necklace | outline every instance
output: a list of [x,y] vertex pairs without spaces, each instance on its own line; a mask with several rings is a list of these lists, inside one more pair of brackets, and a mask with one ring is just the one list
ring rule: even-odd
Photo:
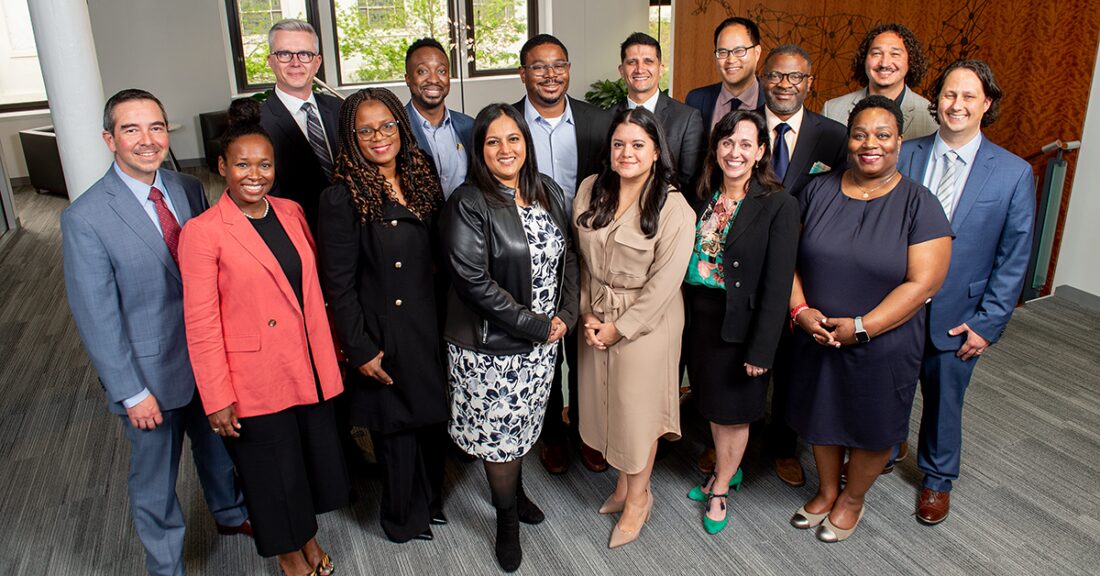
[[869,199],[871,195],[878,191],[891,181],[892,181],[897,172],[895,172],[879,184],[873,188],[869,189],[856,182],[855,177],[850,174],[849,178],[853,185],[861,190],[861,199]]
[[242,210],[242,212],[248,219],[255,220],[261,220],[267,217],[269,213],[270,209],[270,204],[268,200],[264,196],[265,208],[263,214],[257,217],[252,216]]

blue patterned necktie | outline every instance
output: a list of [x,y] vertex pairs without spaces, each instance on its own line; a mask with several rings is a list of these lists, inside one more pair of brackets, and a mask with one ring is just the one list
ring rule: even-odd
[[790,130],[790,126],[785,123],[780,123],[775,127],[776,135],[772,159],[773,168],[779,181],[783,181],[789,165],[790,156],[787,144],[785,138],[785,133]]
[[327,180],[331,182],[332,178],[333,163],[326,142],[319,118],[310,102],[305,102],[300,108],[306,113],[307,119],[307,130],[309,143],[320,163]]

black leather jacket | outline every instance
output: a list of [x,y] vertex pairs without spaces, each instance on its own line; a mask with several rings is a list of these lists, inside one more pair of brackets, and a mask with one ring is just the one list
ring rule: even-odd
[[[546,342],[550,331],[551,317],[531,311],[531,263],[528,241],[513,198],[502,199],[484,194],[477,186],[468,183],[459,187],[450,197],[439,218],[445,261],[451,277],[444,338],[459,347],[489,354],[518,354],[530,352],[534,342]],[[569,220],[564,209],[564,193],[550,178],[543,176],[542,181],[551,200],[550,215],[565,237],[566,249],[558,264],[559,287],[556,313],[571,330],[577,320],[579,290],[578,269]]]

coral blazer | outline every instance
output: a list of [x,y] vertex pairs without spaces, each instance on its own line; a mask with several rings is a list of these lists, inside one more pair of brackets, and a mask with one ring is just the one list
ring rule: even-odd
[[196,382],[207,415],[234,404],[238,418],[272,414],[294,406],[319,402],[314,367],[325,401],[342,392],[343,388],[323,295],[318,280],[315,246],[301,207],[293,201],[268,196],[268,201],[301,258],[304,311],[273,253],[226,192],[214,207],[188,222],[181,233],[179,251],[186,337]]

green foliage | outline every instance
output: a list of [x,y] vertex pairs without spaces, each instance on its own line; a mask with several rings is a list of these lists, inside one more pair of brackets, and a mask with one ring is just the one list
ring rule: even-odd
[[403,8],[390,13],[373,13],[370,19],[354,5],[337,10],[336,15],[343,82],[361,83],[399,80],[403,78],[405,52],[410,44],[420,37],[429,36],[436,38],[447,48],[448,39],[446,3],[439,0],[405,0]]
[[659,81],[659,89],[668,91],[672,65],[672,41],[671,6],[650,6],[649,35],[657,39],[662,48],[662,58],[665,68]]
[[591,84],[591,89],[585,93],[585,100],[590,103],[603,109],[608,110],[612,108],[627,97],[627,90],[623,80],[620,78],[616,80],[599,80]]
[[511,0],[483,0],[475,4],[473,53],[479,70],[485,70],[515,68],[519,67],[518,50],[515,45],[525,38],[527,33],[526,2]]

